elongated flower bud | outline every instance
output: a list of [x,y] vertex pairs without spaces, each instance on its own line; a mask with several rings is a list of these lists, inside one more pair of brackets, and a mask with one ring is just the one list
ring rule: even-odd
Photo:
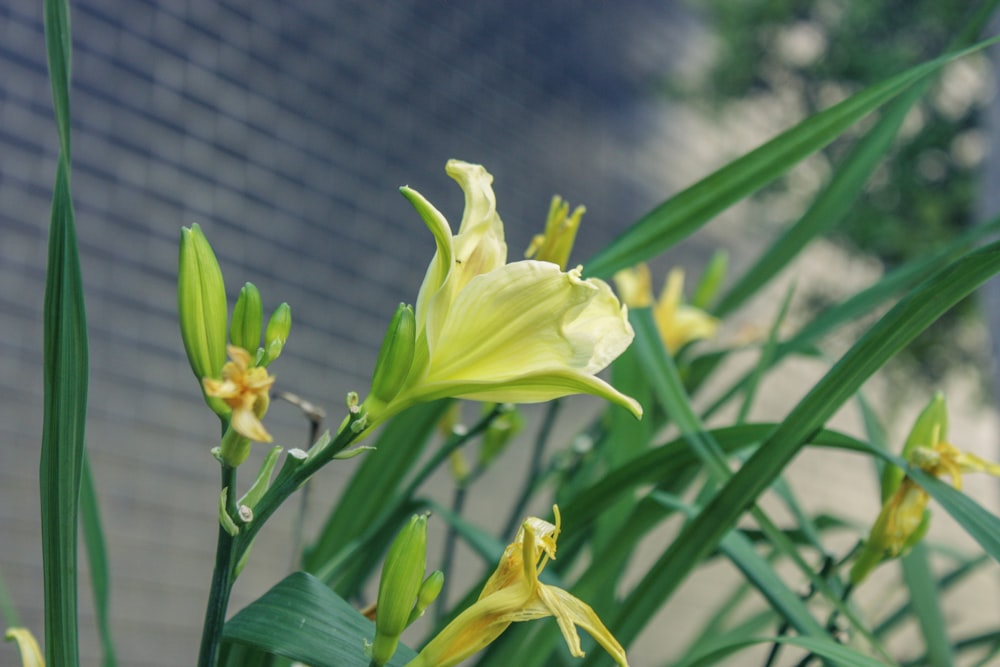
[[372,650],[372,660],[379,665],[387,664],[395,652],[400,636],[407,626],[423,583],[426,560],[427,526],[426,516],[414,515],[397,536],[390,548],[383,567],[377,600],[376,630]]
[[193,224],[190,229],[182,228],[178,268],[178,314],[183,342],[190,365],[199,382],[206,377],[218,377],[226,358],[227,305],[222,274],[215,255],[207,239],[197,224]]
[[[915,449],[921,447],[930,447],[937,443],[947,439],[948,431],[948,424],[946,400],[942,393],[938,392],[918,416],[906,440],[901,454],[903,458],[908,460]],[[881,494],[883,503],[889,500],[899,487],[905,476],[904,471],[897,466],[889,464],[883,470],[881,485]]]
[[275,310],[269,319],[265,334],[264,346],[265,354],[262,362],[264,366],[279,357],[287,340],[292,322],[290,306],[283,301]]
[[423,615],[425,611],[438,597],[443,587],[444,581],[444,576],[443,572],[439,570],[435,570],[426,578],[420,588],[415,605],[408,620],[408,625],[411,624]]
[[400,390],[410,370],[414,354],[416,330],[415,316],[412,307],[401,303],[394,314],[382,343],[372,379],[371,396],[384,403],[391,401]]
[[260,345],[262,329],[262,305],[260,293],[252,283],[247,282],[241,290],[235,305],[230,326],[230,340],[233,344],[246,350],[253,355]]

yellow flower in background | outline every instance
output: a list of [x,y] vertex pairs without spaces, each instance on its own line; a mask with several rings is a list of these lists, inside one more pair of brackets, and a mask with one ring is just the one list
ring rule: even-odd
[[232,410],[230,424],[233,430],[237,433],[253,441],[262,442],[271,442],[272,438],[259,419],[266,413],[269,403],[269,390],[275,379],[262,367],[251,367],[251,354],[242,348],[231,345],[226,347],[230,360],[223,365],[220,378],[203,378],[203,385],[206,396],[222,399]]
[[434,235],[437,249],[420,288],[416,303],[414,347],[407,377],[390,395],[370,396],[365,400],[369,428],[412,405],[445,397],[465,398],[482,401],[521,403],[540,402],[576,393],[594,394],[623,406],[639,417],[643,413],[638,403],[595,376],[626,349],[634,337],[625,309],[605,282],[595,279],[582,280],[580,267],[567,272],[551,262],[525,260],[508,264],[503,224],[497,213],[491,175],[481,166],[451,159],[445,170],[465,191],[465,211],[457,234],[453,234],[444,216],[417,192],[405,187],[401,191],[414,206]]
[[40,647],[30,631],[24,628],[17,627],[6,630],[5,637],[6,641],[15,641],[18,647],[21,657],[23,667],[45,667],[45,662]]
[[525,254],[525,258],[551,262],[558,265],[565,271],[582,217],[586,210],[584,206],[579,206],[574,210],[572,215],[569,214],[569,204],[557,195],[552,199],[544,233],[534,236]]
[[628,667],[625,651],[600,620],[590,606],[560,588],[541,583],[538,578],[548,561],[556,556],[556,544],[560,529],[559,507],[554,507],[555,525],[533,516],[524,522],[514,541],[505,549],[497,568],[486,583],[477,601],[458,616],[425,646],[406,667],[448,667],[458,663],[484,648],[498,638],[511,623],[554,616],[573,657],[584,657],[576,626],[582,627],[623,667]]
[[[852,567],[850,576],[852,583],[860,583],[881,562],[904,555],[921,539],[928,529],[930,516],[927,506],[930,498],[926,491],[896,466],[887,466],[883,479],[883,506],[857,559]],[[948,476],[956,489],[962,489],[962,473],[983,472],[1000,477],[1000,466],[968,452],[963,452],[947,441],[947,416],[944,398],[938,393],[919,416],[904,446],[903,456],[912,465],[935,477]]]
[[654,304],[649,267],[644,263],[630,269],[625,269],[615,274],[614,280],[624,302],[630,307],[636,308],[652,306],[654,319],[663,342],[668,351],[675,353],[688,342],[715,337],[720,322],[702,309],[683,303],[684,271],[677,267],[670,272],[658,300]]

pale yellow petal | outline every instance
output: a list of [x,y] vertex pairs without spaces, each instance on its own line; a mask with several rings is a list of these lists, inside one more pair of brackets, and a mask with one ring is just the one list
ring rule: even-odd
[[1000,476],[1000,465],[986,460],[970,452],[963,452],[959,458],[958,462],[963,472],[985,472],[994,476]]
[[654,317],[661,330],[672,322],[683,295],[684,273],[683,269],[675,268],[669,272],[659,298],[654,307]]
[[415,311],[418,332],[424,329],[430,299],[434,296],[444,283],[453,264],[454,250],[451,230],[445,217],[419,193],[407,187],[399,189],[421,216],[434,237],[436,245],[436,252],[426,272],[418,294]]
[[690,306],[682,305],[675,311],[673,319],[664,329],[660,329],[661,336],[668,350],[675,352],[688,343],[693,341],[713,338],[717,331],[720,321],[701,310]]
[[629,345],[634,335],[624,310],[604,281],[580,279],[578,270],[564,274],[555,264],[523,260],[476,278],[459,295],[442,324],[436,340],[428,339],[428,366],[421,376],[408,379],[409,387],[398,396],[393,408],[399,410],[417,402],[448,396],[466,397],[478,400],[509,402],[538,402],[582,392],[604,397],[641,416],[641,406],[592,375],[607,365]]
[[241,390],[239,386],[230,380],[223,380],[211,378],[203,378],[202,382],[205,394],[209,396],[224,399],[236,397],[240,394]]
[[[552,586],[544,586],[546,596],[554,600],[553,604],[559,611],[553,612],[568,643],[570,639],[564,627],[578,626],[587,631],[621,667],[627,667],[626,652],[603,623],[591,607],[566,591]],[[572,629],[571,635],[578,638],[576,631]]]
[[7,630],[5,634],[5,639],[9,641],[14,640],[18,647],[21,657],[23,667],[44,667],[45,664],[40,647],[31,632],[25,628],[15,627]]
[[231,418],[231,425],[234,430],[241,435],[255,442],[271,442],[272,438],[252,409],[234,409]]
[[[496,211],[496,201],[494,192],[492,187],[493,177],[482,165],[469,163],[455,159],[451,159],[446,164],[446,173],[459,183],[465,195],[465,207],[459,233],[463,233],[469,230],[472,226],[487,222],[491,224],[499,224],[499,218],[494,219]],[[497,232],[502,240],[503,233],[502,224]]]
[[563,369],[550,369],[502,380],[476,381],[458,381],[424,386],[424,394],[438,398],[449,396],[487,402],[514,403],[538,403],[576,394],[587,394],[600,397],[624,408],[640,419],[644,409],[636,400],[620,392],[600,378]]
[[684,276],[683,269],[675,268],[669,273],[659,299],[653,309],[654,320],[666,348],[673,353],[689,342],[714,337],[718,327],[718,320],[700,309],[682,304]]
[[526,601],[524,590],[518,586],[501,590],[478,601],[466,609],[454,619],[421,650],[417,658],[409,663],[407,667],[451,667],[483,649],[498,638],[512,622],[530,620],[540,617],[524,610]]
[[445,379],[466,380],[494,379],[498,381],[555,369],[570,369],[585,373],[596,373],[627,348],[634,336],[626,313],[605,283],[594,279],[581,281],[578,272],[562,273],[555,264],[527,260],[511,264],[476,278],[459,294],[443,325],[441,334],[430,349],[431,360],[427,381],[431,383]]
[[[233,345],[227,345],[227,353],[232,362],[240,371],[244,371],[249,367],[251,360],[251,356],[248,351],[240,347]],[[223,369],[223,374],[225,377],[225,369]]]

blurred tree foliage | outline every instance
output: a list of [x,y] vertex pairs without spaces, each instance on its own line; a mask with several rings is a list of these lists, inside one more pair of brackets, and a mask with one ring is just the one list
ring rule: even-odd
[[[794,91],[800,98],[804,115],[812,114],[851,93],[944,52],[979,3],[966,0],[943,2],[939,0],[703,0],[696,5],[719,39],[710,72],[698,81],[696,90],[684,90],[686,98],[700,99],[715,107],[754,95]],[[981,110],[993,94],[988,59],[976,55],[952,65],[910,115],[892,152],[871,180],[865,195],[835,233],[835,239],[851,248],[878,256],[888,269],[920,255],[951,238],[973,222],[976,200],[976,170],[985,153],[985,135],[978,127]],[[973,311],[967,301],[915,343],[911,351],[921,373],[937,380],[949,366],[969,361],[975,354],[954,343],[957,328]],[[826,150],[825,159],[834,166],[847,146],[842,140]]]

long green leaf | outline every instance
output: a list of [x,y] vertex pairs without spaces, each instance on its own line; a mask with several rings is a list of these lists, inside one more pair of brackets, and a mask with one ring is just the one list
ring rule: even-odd
[[[321,581],[302,571],[290,575],[277,584],[261,597],[240,611],[226,623],[223,633],[223,640],[242,644],[299,661],[314,667],[368,667],[370,659],[364,653],[365,641],[370,642],[374,636],[374,625]],[[389,667],[402,667],[417,654],[401,643],[396,653],[389,663]]]
[[707,667],[716,663],[732,654],[744,649],[758,644],[775,642],[796,646],[807,650],[816,655],[829,660],[843,667],[885,667],[885,663],[881,662],[831,640],[808,637],[794,637],[782,636],[741,641],[715,648],[712,652],[680,663],[677,667]]
[[102,664],[106,667],[115,667],[117,663],[116,653],[111,631],[109,614],[110,600],[110,582],[107,555],[96,490],[88,456],[84,455],[84,460],[80,499],[80,513],[88,559],[97,623],[104,659]]
[[950,62],[996,41],[990,40],[968,49],[951,53],[917,66],[860,92],[830,108],[812,116],[758,148],[732,162],[681,192],[649,212],[585,264],[587,274],[607,278],[616,271],[653,257],[694,232],[720,212],[779,177],[804,158],[827,145],[861,118]]
[[902,561],[904,580],[909,590],[913,609],[919,623],[927,652],[927,664],[931,667],[953,667],[951,644],[947,634],[947,627],[939,602],[935,578],[930,566],[927,548],[924,543],[920,541]]
[[755,262],[720,300],[715,312],[720,318],[732,312],[758,291],[783,269],[815,238],[829,231],[845,217],[883,156],[888,150],[910,108],[925,93],[927,85],[925,80],[921,85],[914,86],[890,105],[874,127],[857,144],[831,180],[800,219],[786,230]]
[[932,277],[895,306],[853,346],[796,406],[784,421],[693,521],[685,525],[678,537],[630,594],[617,617],[610,624],[620,641],[627,644],[635,638],[645,624],[698,563],[714,549],[744,511],[773,481],[807,441],[871,375],[942,314],[1000,269],[1000,244],[994,243],[967,255]]
[[69,92],[71,47],[68,3],[64,0],[45,0],[45,34],[55,115],[60,144],[50,223],[44,311],[44,404],[40,475],[40,500],[45,602],[45,651],[49,664],[72,667],[79,663],[77,591],[77,518],[84,449],[88,374],[86,319],[70,185],[70,121]]

